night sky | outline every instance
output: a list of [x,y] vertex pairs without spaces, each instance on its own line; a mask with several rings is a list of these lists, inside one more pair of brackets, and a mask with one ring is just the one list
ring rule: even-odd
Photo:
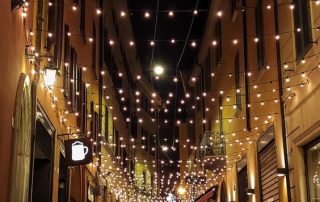
[[[162,158],[175,160],[179,160],[179,146],[175,143],[176,152],[171,149],[174,139],[178,139],[178,131],[175,125],[175,120],[183,120],[186,116],[185,107],[179,103],[180,98],[184,97],[184,93],[180,76],[178,72],[179,83],[172,82],[177,72],[181,71],[183,75],[186,85],[189,76],[196,61],[196,57],[199,49],[206,24],[209,8],[210,10],[210,0],[128,0],[129,10],[138,52],[144,73],[165,102],[170,92],[174,94],[174,97],[170,99],[171,103],[167,106],[169,113],[160,112],[160,144],[170,147],[169,151],[163,154]],[[162,65],[165,69],[164,73],[157,81],[152,70],[156,64]],[[180,107],[184,110],[180,113],[175,113],[174,110]],[[145,12],[149,12],[150,18],[145,18]],[[193,41],[197,44],[195,48],[190,45]],[[151,47],[150,42],[154,39],[155,45]],[[170,11],[173,11],[173,16],[168,15]],[[169,120],[167,124],[163,123],[165,119]],[[194,10],[197,10],[197,15],[194,14]],[[175,43],[170,42],[174,39]],[[173,168],[167,168],[172,171]]]

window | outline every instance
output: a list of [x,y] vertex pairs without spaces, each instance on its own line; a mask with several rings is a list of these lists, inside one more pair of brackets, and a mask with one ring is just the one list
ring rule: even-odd
[[86,120],[87,114],[87,89],[84,82],[82,82],[82,93],[80,94],[81,100],[81,108],[80,112],[79,117],[81,120],[81,124],[80,124],[82,131],[82,132],[86,132],[87,126],[86,128],[87,124],[87,118]]
[[81,119],[83,115],[83,111],[82,107],[83,103],[83,88],[87,88],[83,85],[82,76],[82,70],[79,68],[77,68],[77,72],[76,72],[78,76],[77,80],[75,81],[76,83],[76,99],[77,101],[76,112],[80,113],[79,114],[77,117],[77,125],[81,128],[83,123],[82,123]]
[[219,68],[219,66],[222,62],[222,35],[221,33],[222,31],[221,18],[218,18],[218,19],[215,26],[215,35],[217,43],[216,50],[216,63],[218,66]]
[[[103,15],[100,15],[99,20],[99,67],[102,68],[103,68],[104,64],[103,66],[104,59],[103,57],[104,55],[104,46],[106,39],[105,41],[104,34],[104,22]],[[103,1],[101,0],[99,2],[100,8],[103,8]]]
[[202,94],[201,96],[202,90],[202,84],[201,86],[202,81],[200,78],[198,82],[197,80],[196,89],[196,93],[197,97],[200,97],[199,101],[197,98],[196,100],[196,104],[197,112],[199,112],[201,110],[202,106],[202,100],[201,102]]
[[61,61],[60,59],[62,55],[62,39],[63,35],[61,34],[63,31],[63,23],[64,1],[62,0],[54,0],[53,4],[52,6],[48,6],[47,29],[48,33],[47,38],[46,48],[49,52],[53,48],[53,57],[54,55],[53,61],[54,63],[57,67],[59,70]]
[[66,99],[67,97],[67,100],[70,96],[70,81],[71,75],[70,70],[71,70],[70,66],[71,58],[71,50],[70,39],[68,35],[69,30],[69,26],[67,25],[65,25],[64,42],[64,60],[65,64],[64,67],[64,71],[63,76],[64,74],[63,82],[64,90],[65,88],[64,95]]
[[219,108],[218,112],[219,122],[220,134],[223,134],[224,133],[223,124],[223,111],[222,100],[222,96],[219,96],[218,103]]
[[97,45],[96,40],[96,26],[94,22],[93,23],[93,35],[92,50],[92,71],[95,78],[96,79],[97,79],[97,75],[96,72],[97,74],[96,67],[97,69],[96,60],[96,43]]
[[137,122],[137,116],[135,114],[131,114],[131,126],[130,131],[131,129],[131,135],[135,138],[137,138],[137,129],[138,131]]
[[[298,60],[302,59],[310,48],[311,48],[312,36],[311,29],[310,10],[309,1],[301,0],[294,0],[295,8],[294,10],[293,8],[294,16],[294,20],[295,40],[296,52],[296,56]],[[300,31],[297,30],[299,29]]]
[[114,145],[115,150],[115,154],[116,156],[120,156],[120,146],[119,131],[117,130],[115,130],[114,142],[113,142],[115,146]]
[[104,115],[105,119],[105,140],[107,140],[108,142],[109,137],[108,139],[109,135],[109,113],[107,105],[105,108],[105,117]]
[[27,1],[23,0],[11,0],[11,8],[12,10],[16,8],[21,5],[22,5]]
[[70,100],[68,101],[71,101],[71,109],[73,112],[77,112],[79,111],[78,109],[79,105],[78,104],[79,100],[79,96],[78,95],[80,91],[80,86],[78,82],[78,80],[81,80],[79,73],[81,72],[79,68],[78,70],[77,63],[77,53],[75,49],[73,48],[71,48],[71,62],[69,70],[71,71],[69,72],[70,78],[70,89],[69,87],[70,93]]
[[241,86],[240,85],[240,65],[239,56],[239,52],[238,52],[234,60],[235,76],[235,80],[236,96],[236,107],[237,109],[241,109],[241,93],[237,91],[240,90]]
[[146,180],[147,182],[146,175],[146,171],[142,171],[143,185],[143,190],[146,191]]
[[205,60],[204,75],[205,80],[204,84],[205,84],[204,88],[205,92],[209,92],[211,89],[211,56],[210,58],[211,54],[210,48],[209,47],[207,56]]
[[320,198],[320,138],[317,138],[317,139],[313,141],[304,147],[305,161],[306,174],[307,182],[308,197],[308,201],[318,201]]
[[262,0],[258,0],[258,3],[256,7],[255,8],[255,18],[256,32],[256,36],[258,39],[258,41],[256,45],[257,57],[257,63],[258,69],[263,69],[265,66],[265,53],[264,34],[264,26],[263,15],[263,11]]
[[85,32],[85,26],[86,22],[85,24],[86,15],[85,10],[86,12],[86,5],[85,0],[80,0],[80,33],[83,38],[84,43],[86,39]]
[[241,4],[240,0],[230,0],[231,2],[230,1],[231,7],[230,5],[230,10],[231,16],[230,14],[231,22],[233,23],[235,22],[237,15],[237,10],[239,6],[240,2]]

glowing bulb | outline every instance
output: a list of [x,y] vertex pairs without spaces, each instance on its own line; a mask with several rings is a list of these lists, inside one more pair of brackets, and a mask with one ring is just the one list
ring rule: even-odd
[[164,70],[164,68],[162,66],[158,65],[156,67],[155,65],[154,71],[156,75],[160,75],[163,74]]

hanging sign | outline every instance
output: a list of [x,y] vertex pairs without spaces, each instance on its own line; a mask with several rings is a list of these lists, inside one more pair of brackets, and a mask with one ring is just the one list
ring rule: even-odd
[[74,166],[79,165],[88,164],[92,162],[92,145],[90,139],[91,138],[79,138],[81,139],[77,139],[65,140],[65,148],[67,165],[70,166]]

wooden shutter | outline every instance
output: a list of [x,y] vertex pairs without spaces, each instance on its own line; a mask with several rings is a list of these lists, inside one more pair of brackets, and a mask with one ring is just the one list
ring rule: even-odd
[[276,146],[274,138],[271,142],[270,142],[258,153],[259,167],[260,186],[261,190],[261,201],[271,201],[275,202],[280,200],[279,197],[279,188],[278,184],[277,167]]

